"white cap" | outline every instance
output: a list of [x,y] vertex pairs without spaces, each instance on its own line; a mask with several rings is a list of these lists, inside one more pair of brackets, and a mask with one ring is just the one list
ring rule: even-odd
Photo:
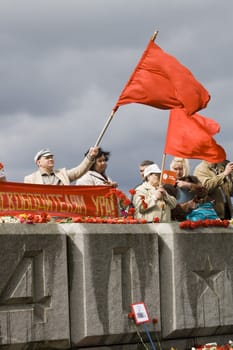
[[48,149],[43,149],[38,152],[37,153],[34,158],[35,163],[37,163],[38,160],[43,156],[47,156],[52,155],[53,157],[53,153],[50,153],[52,152]]
[[144,171],[144,176],[145,178],[149,175],[153,173],[158,174],[162,173],[161,172],[161,171],[157,164],[154,164],[147,166]]

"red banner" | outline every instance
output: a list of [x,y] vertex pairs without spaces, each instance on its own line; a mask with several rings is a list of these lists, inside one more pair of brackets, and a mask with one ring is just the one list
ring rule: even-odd
[[34,213],[38,214],[45,212],[52,216],[60,216],[64,217],[83,216],[108,217],[118,217],[118,211],[117,198],[110,186],[67,186],[39,185],[9,182],[0,182],[0,215],[9,215],[13,216],[23,213]]

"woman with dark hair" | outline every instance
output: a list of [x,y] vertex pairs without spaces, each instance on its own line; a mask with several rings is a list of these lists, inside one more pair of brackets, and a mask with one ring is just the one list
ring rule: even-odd
[[87,185],[89,186],[94,185],[92,186],[109,185],[115,187],[119,186],[118,185],[117,183],[112,181],[111,178],[106,175],[107,162],[108,162],[110,156],[110,152],[106,151],[104,151],[100,146],[96,157],[94,162],[89,171],[76,181],[76,185]]

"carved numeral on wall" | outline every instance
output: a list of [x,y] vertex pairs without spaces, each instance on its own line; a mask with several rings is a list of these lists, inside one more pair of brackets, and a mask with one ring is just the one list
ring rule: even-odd
[[120,259],[121,282],[122,300],[122,309],[124,312],[128,312],[128,310],[129,306],[132,301],[131,290],[132,290],[131,275],[131,262],[130,249],[127,247],[115,247],[117,248],[113,248],[113,257],[116,259]]
[[0,312],[5,312],[21,310],[21,311],[32,310],[33,314],[34,323],[38,322],[42,323],[46,323],[46,309],[51,308],[51,297],[45,295],[44,255],[43,250],[38,250],[34,251],[26,251],[4,287],[0,296]]

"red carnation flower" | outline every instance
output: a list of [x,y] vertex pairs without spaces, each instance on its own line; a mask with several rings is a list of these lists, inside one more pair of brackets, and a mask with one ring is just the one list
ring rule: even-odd
[[229,225],[229,221],[227,220],[223,220],[223,225],[224,227],[228,227]]
[[124,198],[123,204],[124,206],[128,206],[131,202],[127,197],[125,200]]
[[153,318],[152,321],[154,324],[158,323],[158,319],[157,318]]
[[132,196],[136,194],[136,193],[135,189],[131,189],[128,191]]
[[132,208],[129,208],[128,212],[130,215],[134,215],[135,211],[135,208],[131,207]]
[[144,209],[147,209],[148,207],[147,203],[143,200],[142,201],[142,205]]
[[159,223],[160,221],[160,219],[158,217],[154,217],[153,220],[154,223]]

